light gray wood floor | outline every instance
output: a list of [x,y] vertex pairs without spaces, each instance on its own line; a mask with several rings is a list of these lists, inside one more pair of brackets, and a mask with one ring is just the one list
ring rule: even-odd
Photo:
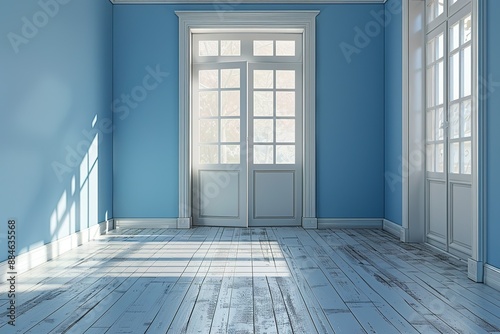
[[[188,230],[148,229],[132,229],[116,230],[98,240],[69,252],[56,259],[18,276],[17,333],[307,333],[494,333],[500,331],[500,292],[467,279],[465,264],[419,244],[403,244],[381,230],[304,230],[300,228],[197,228]],[[6,325],[6,284],[0,284],[0,333],[14,333],[13,328]]]

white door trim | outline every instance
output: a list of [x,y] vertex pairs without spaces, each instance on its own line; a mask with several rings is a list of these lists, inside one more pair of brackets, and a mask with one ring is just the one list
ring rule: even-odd
[[316,207],[315,123],[315,19],[320,11],[232,11],[228,12],[212,11],[175,11],[179,19],[179,212],[178,227],[188,228],[192,225],[191,170],[190,126],[191,122],[190,98],[191,92],[190,82],[191,74],[191,41],[193,29],[259,29],[271,27],[275,29],[296,29],[302,32],[304,44],[303,75],[304,80],[303,91],[304,102],[303,109],[303,195],[302,226],[306,228],[317,228]]

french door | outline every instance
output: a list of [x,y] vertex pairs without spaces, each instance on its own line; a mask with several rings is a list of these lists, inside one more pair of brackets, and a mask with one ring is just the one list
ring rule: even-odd
[[473,78],[472,69],[472,23],[470,3],[457,10],[457,5],[463,5],[464,1],[459,2],[450,0],[448,7],[444,0],[428,1],[427,16],[441,21],[427,34],[426,51],[426,144],[427,155],[426,182],[426,236],[427,242],[464,259],[471,257],[472,247],[472,207],[473,203],[472,188],[472,124],[474,115],[472,87]]
[[236,34],[195,34],[193,40],[192,93],[192,129],[191,133],[193,220],[194,225],[247,227],[252,226],[297,226],[301,225],[302,207],[302,92],[301,34]]

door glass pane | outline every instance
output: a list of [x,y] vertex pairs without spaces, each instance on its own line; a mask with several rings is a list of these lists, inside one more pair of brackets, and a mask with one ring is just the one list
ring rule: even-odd
[[463,43],[465,43],[471,40],[472,36],[472,24],[471,17],[469,14],[463,21]]
[[293,41],[276,41],[276,55],[279,56],[295,56],[295,41],[291,40]]
[[441,15],[444,11],[444,0],[437,0],[437,16]]
[[427,107],[433,107],[435,104],[435,87],[434,82],[435,84],[434,71],[434,66],[433,66],[427,69]]
[[199,128],[200,134],[200,141],[201,143],[205,143],[218,142],[218,120],[208,119],[203,119],[199,121],[200,130]]
[[426,120],[427,126],[426,131],[427,139],[428,141],[432,141],[435,140],[436,129],[435,124],[435,111],[433,110],[429,110],[427,113]]
[[437,144],[436,147],[436,172],[444,172],[444,145],[442,144]]
[[460,54],[459,52],[455,54],[450,58],[450,83],[449,81],[450,90],[449,88],[450,94],[450,100],[453,101],[459,98],[459,94],[460,90],[459,91],[460,83]]
[[435,172],[435,145],[433,144],[429,144],[431,145],[427,145],[427,152],[426,157],[427,167],[427,171],[431,172]]
[[215,41],[199,41],[199,56],[218,56],[218,42],[217,40]]
[[471,52],[471,46],[469,45],[462,51],[463,53],[463,62],[462,66],[463,66],[462,70],[463,76],[463,93],[462,97],[466,97],[471,95],[472,76],[471,69],[472,71]]
[[450,159],[449,157],[450,165],[450,173],[454,173],[458,174],[460,172],[459,167],[459,156],[460,152],[459,151],[460,147],[459,143],[451,143],[450,146]]
[[271,145],[254,145],[254,163],[257,164],[273,164],[273,146]]
[[240,162],[240,145],[221,145],[221,163],[226,164],[239,164]]
[[437,52],[437,59],[440,59],[444,57],[444,33],[440,33],[442,34],[438,35],[436,44]]
[[273,136],[274,132],[273,126],[274,122],[272,119],[255,119],[254,122],[254,142],[256,143],[269,142],[273,142],[274,140]]
[[199,88],[202,89],[209,89],[218,88],[218,70],[200,70],[199,73]]
[[199,93],[199,107],[200,117],[212,117],[218,115],[218,91],[203,91]]
[[460,22],[457,22],[455,25],[450,28],[450,34],[449,38],[450,42],[450,51],[452,51],[459,47],[460,43]]
[[437,104],[440,105],[444,103],[444,63],[445,62],[441,61],[437,63]]
[[273,116],[274,111],[274,107],[273,92],[269,91],[254,91],[254,116]]
[[464,174],[471,174],[471,162],[472,154],[471,145],[471,141],[466,141],[462,143],[462,153],[461,162],[462,160],[461,172]]
[[437,0],[427,0],[427,8],[426,12],[427,18],[427,23],[429,23],[433,21],[435,19],[436,15],[436,5],[435,1]]
[[429,64],[435,61],[435,39],[431,39],[427,44],[427,62],[425,63]]
[[222,106],[221,111],[222,116],[239,116],[240,114],[240,91],[222,91],[221,94],[221,102]]
[[272,56],[274,55],[273,48],[273,41],[271,40],[255,40],[253,43],[254,50],[253,55],[256,56]]
[[222,69],[221,72],[221,88],[239,88],[240,86],[240,69]]
[[277,119],[276,122],[276,142],[285,143],[294,143],[295,141],[295,120],[291,119]]
[[279,164],[294,164],[295,162],[295,146],[293,145],[277,145],[276,148],[276,163]]
[[282,91],[278,91],[277,93],[276,91],[276,115],[279,116],[295,116],[295,92]]
[[450,129],[449,133],[451,139],[459,138],[460,134],[460,121],[459,104],[453,104],[450,108],[450,112],[449,119]]
[[471,135],[471,102],[470,100],[465,102],[462,105],[462,137],[470,137]]
[[240,56],[241,51],[240,45],[240,41],[238,40],[222,40],[221,43],[221,56]]
[[240,142],[240,120],[238,119],[222,119],[221,122],[221,142]]
[[257,89],[271,89],[274,87],[273,80],[274,80],[273,75],[273,70],[254,70],[254,88]]
[[444,138],[444,115],[443,108],[439,108],[437,111],[437,123],[438,127],[437,136],[437,140],[443,140]]
[[218,146],[216,145],[201,145],[200,148],[200,164],[217,164],[218,162]]
[[293,70],[277,70],[276,73],[276,88],[281,89],[294,89],[295,87],[295,71]]

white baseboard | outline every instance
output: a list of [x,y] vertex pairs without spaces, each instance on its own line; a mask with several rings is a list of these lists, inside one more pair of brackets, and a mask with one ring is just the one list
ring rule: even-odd
[[[80,246],[98,238],[102,235],[115,228],[113,219],[111,219],[70,235],[54,241],[21,254],[16,257],[16,273],[19,274],[23,273],[57,257],[64,253]],[[0,277],[4,283],[9,271],[7,260],[0,263]]]
[[[115,218],[116,227],[119,228],[178,228],[178,218]],[[180,221],[181,225],[185,221]]]
[[500,291],[500,268],[497,268],[487,264],[485,265],[484,266],[484,283],[489,286],[495,289]]
[[471,258],[468,258],[467,262],[468,266],[468,270],[467,274],[469,279],[473,280],[475,282],[482,283],[484,280],[484,263],[479,261],[477,261]]
[[385,219],[383,221],[383,230],[395,236],[402,241],[404,241],[405,232],[403,227],[389,220]]
[[302,220],[302,227],[305,229],[317,229],[318,227],[318,220],[317,218],[307,217],[303,217]]
[[362,228],[383,229],[383,219],[379,218],[358,218],[360,219],[354,218],[318,218],[318,229],[339,228]]

